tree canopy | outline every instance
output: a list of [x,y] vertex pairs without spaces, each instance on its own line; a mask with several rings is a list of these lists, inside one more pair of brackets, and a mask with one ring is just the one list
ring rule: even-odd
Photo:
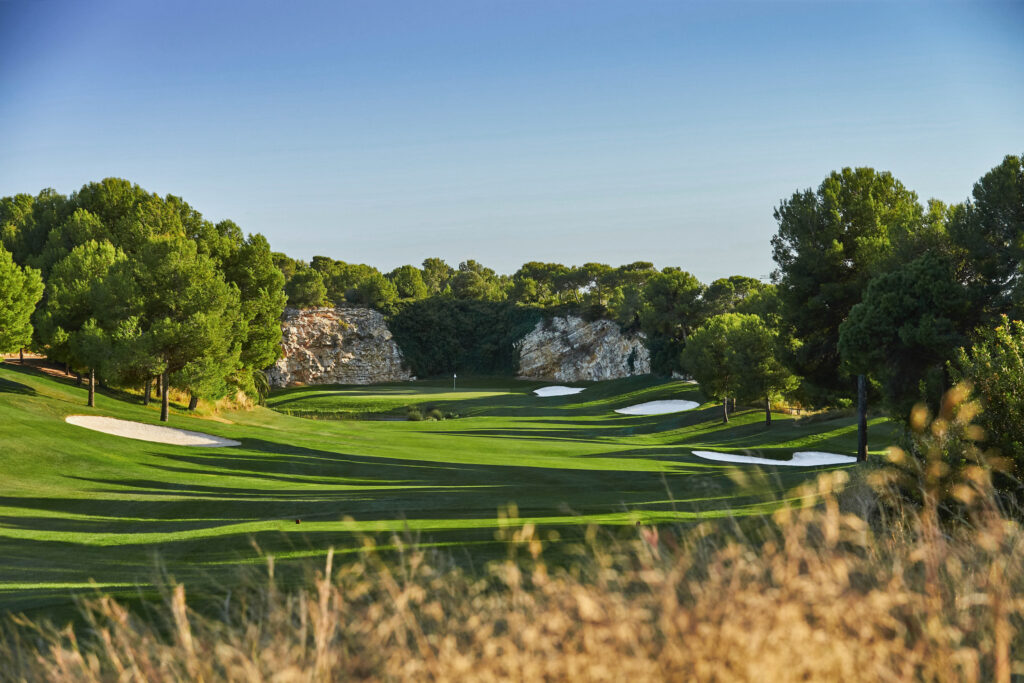
[[281,313],[285,304],[284,277],[277,264],[286,265],[287,257],[273,254],[261,235],[245,236],[239,226],[229,220],[212,223],[180,197],[155,195],[126,180],[109,178],[87,184],[67,198],[51,190],[0,199],[0,238],[21,265],[31,264],[41,269],[46,283],[45,296],[35,312],[35,344],[53,360],[63,361],[79,370],[98,371],[105,380],[147,385],[154,374],[163,373],[172,384],[196,396],[220,397],[233,385],[253,392],[256,374],[274,361],[279,351]]
[[1010,320],[1002,315],[996,327],[983,330],[974,344],[970,348],[960,347],[950,365],[952,377],[955,382],[967,381],[971,386],[976,396],[981,400],[983,409],[977,419],[984,430],[983,440],[991,447],[997,448],[1002,456],[1012,460],[1014,472],[1018,478],[1024,474],[1024,422],[1021,418],[1024,413],[1024,322]]
[[15,263],[10,252],[0,246],[0,352],[11,352],[30,345],[33,332],[31,318],[34,310],[43,293],[43,283],[39,272],[31,268],[22,268]]
[[945,366],[959,346],[966,342],[967,336],[977,319],[972,310],[966,291],[955,278],[952,264],[942,254],[928,253],[896,270],[878,275],[869,282],[862,300],[851,309],[849,316],[840,326],[840,350],[843,360],[852,372],[867,375],[879,381],[887,404],[894,414],[907,415],[915,403],[923,398],[936,402],[949,386],[945,376]]
[[816,190],[804,190],[781,202],[774,212],[779,231],[772,239],[773,257],[778,267],[774,274],[786,319],[801,343],[795,359],[797,371],[818,387],[833,391],[846,389],[851,382],[841,367],[838,347],[840,326],[861,296],[869,280],[889,265],[894,243],[905,243],[922,230],[923,210],[916,195],[888,173],[868,168],[845,168],[829,175]]

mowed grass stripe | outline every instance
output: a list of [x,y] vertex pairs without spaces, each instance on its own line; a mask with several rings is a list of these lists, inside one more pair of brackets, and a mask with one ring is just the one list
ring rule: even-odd
[[[34,591],[0,590],[0,605],[32,606],[37,587],[85,586],[91,579],[110,584],[148,585],[158,564],[174,575],[217,584],[234,565],[253,564],[265,553],[298,558],[321,555],[329,547],[358,548],[362,534],[414,533],[423,541],[470,549],[489,546],[502,523],[499,512],[514,503],[522,520],[551,528],[665,522],[759,513],[778,505],[781,493],[807,478],[807,471],[775,472],[744,486],[733,480],[734,466],[703,461],[690,455],[692,448],[758,452],[785,459],[796,449],[853,453],[856,437],[852,418],[805,425],[780,414],[771,430],[764,428],[760,411],[740,411],[728,426],[692,385],[646,377],[591,384],[579,395],[539,399],[531,391],[542,384],[501,378],[461,378],[454,393],[449,380],[374,387],[304,388],[274,393],[269,403],[301,407],[307,399],[332,410],[369,413],[444,402],[443,410],[468,417],[439,421],[408,422],[308,420],[264,409],[231,412],[215,419],[174,410],[170,425],[241,441],[241,446],[222,448],[168,446],[110,436],[65,424],[67,414],[94,414],[158,424],[158,406],[144,407],[134,398],[101,391],[95,411],[85,407],[85,388],[7,363],[0,365],[0,586],[32,586]],[[701,401],[703,406],[687,413],[633,417],[614,414],[614,408],[667,397]],[[55,592],[38,590],[41,602],[53,603]],[[873,421],[874,432],[888,432],[884,421]]]

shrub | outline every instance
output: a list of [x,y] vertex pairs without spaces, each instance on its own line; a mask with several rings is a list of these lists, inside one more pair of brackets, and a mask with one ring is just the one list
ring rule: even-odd
[[985,443],[1000,450],[1002,455],[1014,461],[1017,477],[1024,475],[1024,392],[1024,322],[1008,320],[1004,315],[1000,325],[994,329],[984,331],[971,349],[960,349],[955,359],[950,365],[951,374],[955,380],[969,382],[972,386],[974,394],[985,408],[978,421],[985,431]]
[[460,300],[442,296],[404,303],[398,312],[388,320],[389,327],[407,363],[415,375],[422,377],[449,375],[453,372],[470,374],[514,374],[518,369],[518,355],[512,344],[532,330],[542,315],[538,310],[523,307],[504,301]]

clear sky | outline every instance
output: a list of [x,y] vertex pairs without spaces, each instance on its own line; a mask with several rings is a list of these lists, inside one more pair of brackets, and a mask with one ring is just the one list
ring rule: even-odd
[[211,220],[234,219],[246,232],[263,232],[275,249],[303,259],[319,254],[389,269],[434,255],[456,263],[470,257],[506,273],[528,260],[620,263],[641,260],[686,268],[705,281],[736,273],[765,277],[772,269],[769,240],[776,228],[772,212],[781,199],[818,183],[833,168],[867,165],[891,171],[922,197],[954,202],[966,199],[975,180],[1009,153],[1024,154],[1024,4],[835,2],[533,2],[364,0],[360,2],[81,2],[0,0],[0,196],[52,187],[66,194],[107,175],[127,178],[154,192],[180,195]]

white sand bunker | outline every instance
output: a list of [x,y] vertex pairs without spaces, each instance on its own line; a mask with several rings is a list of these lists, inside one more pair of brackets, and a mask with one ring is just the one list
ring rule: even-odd
[[577,388],[562,386],[550,386],[537,389],[533,392],[538,396],[543,397],[562,396],[576,394],[582,392],[585,388]]
[[617,413],[628,415],[655,415],[686,411],[699,407],[699,403],[687,400],[656,400],[614,410]]
[[790,460],[780,460],[735,454],[699,450],[701,451],[692,451],[694,455],[705,459],[717,461],[750,464],[793,466],[814,466],[848,464],[856,462],[856,458],[833,453],[812,451],[795,452]]
[[172,445],[217,447],[238,446],[240,442],[203,433],[106,417],[82,415],[72,415],[65,418],[67,423],[108,434],[139,440]]

